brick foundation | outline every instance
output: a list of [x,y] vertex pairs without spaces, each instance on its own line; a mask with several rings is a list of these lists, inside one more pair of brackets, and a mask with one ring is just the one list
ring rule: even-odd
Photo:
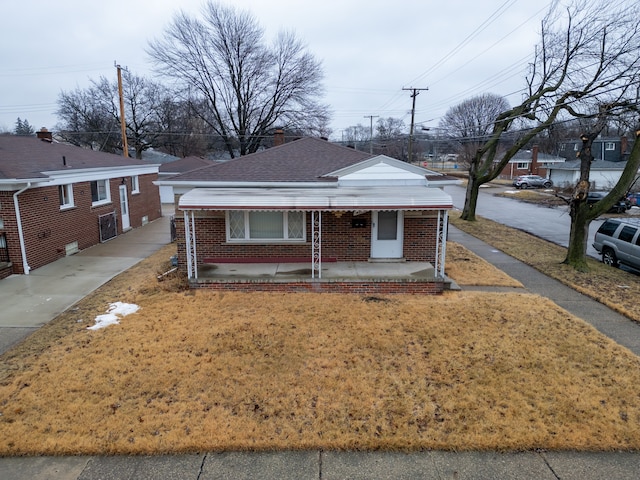
[[259,292],[293,292],[316,293],[342,293],[365,294],[412,294],[435,295],[442,294],[447,288],[447,283],[443,281],[434,281],[430,282],[401,280],[397,281],[380,280],[379,281],[345,282],[326,282],[320,281],[298,282],[271,282],[251,281],[193,282],[189,285],[194,289],[203,289],[217,291]]

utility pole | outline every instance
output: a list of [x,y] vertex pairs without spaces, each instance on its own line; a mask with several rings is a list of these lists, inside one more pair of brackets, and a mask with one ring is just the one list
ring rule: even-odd
[[411,91],[412,102],[411,117],[411,121],[409,138],[408,151],[408,162],[412,164],[413,146],[414,124],[416,98],[420,91],[427,90],[429,88],[413,88],[415,87],[405,88],[403,86],[402,90],[407,91]]
[[372,143],[373,135],[373,128],[372,121],[373,123],[373,118],[378,118],[378,116],[370,115],[368,116],[364,116],[364,118],[369,118],[370,120],[370,154],[374,153],[373,152],[373,141]]
[[114,60],[114,65],[117,69],[118,88],[120,108],[121,127],[121,131],[123,148],[123,153],[124,157],[129,157],[128,150],[128,146],[126,132],[126,127],[124,107],[124,103],[122,83],[122,76],[121,72],[122,68]]

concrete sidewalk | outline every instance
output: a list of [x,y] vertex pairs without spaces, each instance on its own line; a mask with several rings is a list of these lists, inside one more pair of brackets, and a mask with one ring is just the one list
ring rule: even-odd
[[[509,453],[485,452],[446,452],[432,451],[411,453],[389,452],[362,452],[287,451],[261,453],[239,452],[128,457],[124,456],[105,457],[89,456],[67,457],[0,457],[0,479],[25,480],[191,479],[205,480],[212,479],[316,479],[320,480],[347,479],[542,479],[584,480],[605,479],[637,479],[640,475],[640,454],[632,452],[547,452],[541,451]],[[458,242],[523,283],[528,291],[548,297],[565,309],[589,322],[602,332],[640,355],[640,326],[601,305],[476,239],[452,227],[448,239]],[[154,252],[162,243],[142,238],[141,242]],[[113,245],[115,258],[125,257],[124,248]],[[84,270],[76,269],[78,277],[85,270],[91,277],[94,271],[85,264]],[[44,298],[34,285],[30,293],[34,298]],[[97,263],[101,254],[95,252],[88,256]],[[131,265],[140,258],[130,257]]]

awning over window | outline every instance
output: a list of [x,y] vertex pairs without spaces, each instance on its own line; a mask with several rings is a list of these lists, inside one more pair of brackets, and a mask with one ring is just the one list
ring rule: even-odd
[[453,207],[451,197],[441,189],[422,186],[394,187],[345,187],[323,188],[195,188],[180,197],[178,206],[180,210],[324,210],[433,210],[449,209]]

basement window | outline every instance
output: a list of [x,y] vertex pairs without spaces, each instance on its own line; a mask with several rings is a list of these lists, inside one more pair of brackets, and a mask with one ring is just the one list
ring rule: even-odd
[[291,241],[302,242],[306,241],[306,228],[304,212],[251,211],[229,211],[226,218],[227,240],[231,242],[246,241],[267,243],[281,241]]

